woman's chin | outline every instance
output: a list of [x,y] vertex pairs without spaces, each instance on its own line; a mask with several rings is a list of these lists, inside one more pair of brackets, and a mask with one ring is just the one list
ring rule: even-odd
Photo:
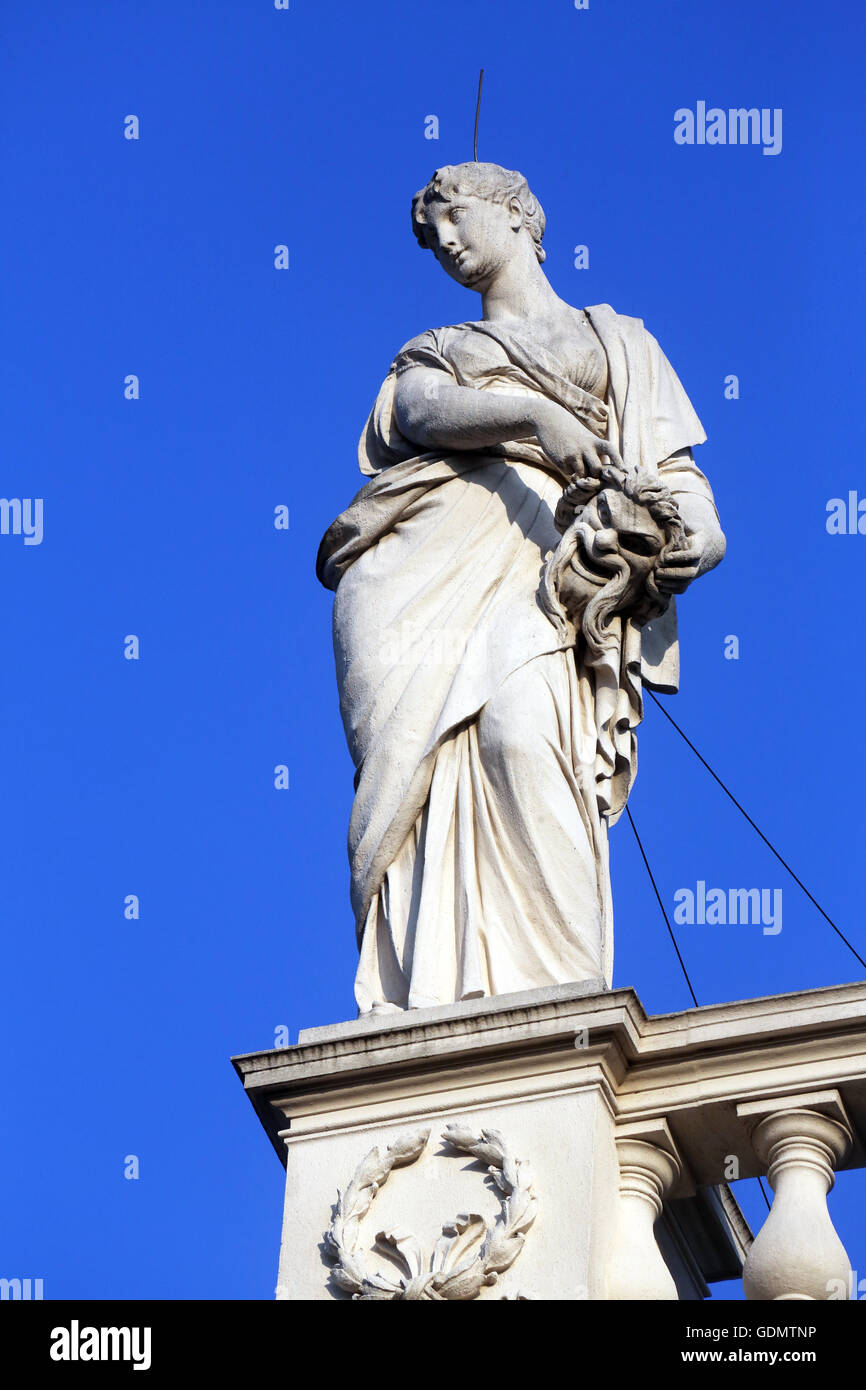
[[448,271],[451,276],[457,283],[466,288],[474,288],[476,277],[471,271],[461,266],[455,266]]
[[490,278],[490,274],[484,267],[480,267],[465,257],[459,266],[455,265],[449,272],[455,280],[464,287],[481,292],[485,287]]

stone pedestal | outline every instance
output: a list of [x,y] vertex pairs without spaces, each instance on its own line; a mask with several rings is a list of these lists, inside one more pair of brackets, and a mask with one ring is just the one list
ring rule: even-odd
[[633,1116],[624,1107],[620,1095],[633,1069],[648,1020],[632,990],[606,991],[597,981],[305,1030],[295,1046],[236,1058],[234,1064],[286,1169],[286,1198],[277,1297],[290,1300],[369,1298],[549,1300],[704,1297],[708,1280],[738,1276],[750,1234],[726,1187],[711,1183],[697,1192],[689,1163],[663,1113]]

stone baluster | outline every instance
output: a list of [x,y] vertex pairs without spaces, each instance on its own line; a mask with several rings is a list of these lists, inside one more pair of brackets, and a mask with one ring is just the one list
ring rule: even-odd
[[756,1155],[767,1167],[769,1181],[774,1193],[772,1208],[745,1261],[743,1283],[748,1300],[825,1300],[848,1288],[851,1273],[850,1262],[829,1215],[826,1198],[834,1183],[834,1171],[851,1147],[852,1133],[838,1092],[831,1091],[804,1096],[745,1103],[736,1107],[739,1116],[755,1124],[751,1139]]
[[609,1300],[677,1300],[678,1293],[674,1280],[657,1244],[654,1231],[655,1223],[662,1211],[663,1198],[681,1175],[682,1167],[665,1121],[661,1121],[647,1126],[627,1125],[621,1128],[615,1140],[620,1174],[620,1198],[617,1224],[607,1264],[607,1296]]

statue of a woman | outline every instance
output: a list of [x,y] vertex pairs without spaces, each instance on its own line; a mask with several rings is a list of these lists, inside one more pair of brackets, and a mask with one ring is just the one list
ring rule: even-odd
[[361,951],[355,991],[360,1013],[415,1008],[593,978],[611,984],[612,918],[606,831],[622,812],[634,777],[643,685],[672,692],[679,678],[673,596],[723,558],[724,540],[709,484],[691,457],[705,433],[666,357],[641,322],[600,305],[577,311],[558,297],[541,269],[544,214],[522,175],[488,163],[469,163],[441,168],[412,201],[413,231],[454,280],[481,294],[482,319],[422,333],[396,355],[361,438],[359,467],[370,479],[322,539],[318,577],[335,592],[334,637],[342,716],[357,775],[349,838],[353,901]]

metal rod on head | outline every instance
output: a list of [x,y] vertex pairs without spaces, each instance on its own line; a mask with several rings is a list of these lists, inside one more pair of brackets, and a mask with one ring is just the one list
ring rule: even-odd
[[478,128],[480,108],[482,84],[484,69],[480,68],[477,98],[474,131],[474,162],[478,162],[477,144]]

